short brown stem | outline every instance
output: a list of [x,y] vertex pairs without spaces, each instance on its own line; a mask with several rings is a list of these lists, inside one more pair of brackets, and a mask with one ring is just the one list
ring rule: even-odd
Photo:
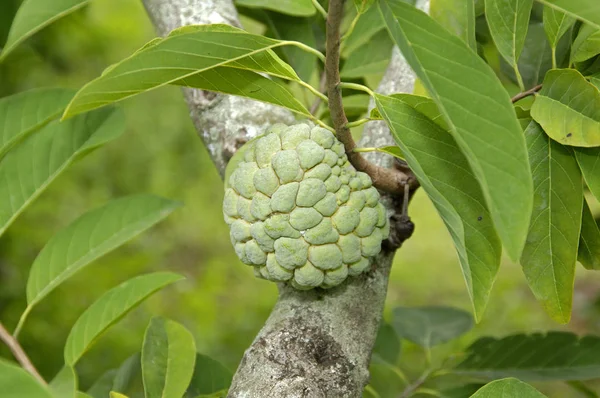
[[511,101],[513,104],[522,99],[529,96],[533,95],[542,89],[542,84],[540,84],[526,91],[520,93],[512,97]]
[[42,385],[46,385],[47,383],[39,373],[26,354],[19,343],[7,330],[0,322],[0,341],[3,341],[9,348],[14,356],[24,369],[37,379]]

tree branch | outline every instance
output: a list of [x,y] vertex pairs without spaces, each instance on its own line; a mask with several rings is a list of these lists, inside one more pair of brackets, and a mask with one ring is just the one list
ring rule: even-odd
[[7,330],[0,322],[0,341],[2,341],[8,346],[16,360],[20,363],[22,367],[39,381],[42,385],[46,385],[47,383],[39,373],[19,343]]
[[536,93],[542,88],[542,84],[540,84],[528,90],[522,92],[512,97],[511,101],[513,104],[517,102],[522,99],[535,94]]

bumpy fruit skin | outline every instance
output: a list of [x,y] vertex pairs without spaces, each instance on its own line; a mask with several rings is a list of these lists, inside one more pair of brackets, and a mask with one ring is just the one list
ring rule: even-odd
[[329,130],[304,124],[289,126],[278,124],[272,126],[259,138],[247,143],[243,149],[244,160],[239,163],[229,178],[223,205],[224,218],[230,229],[230,237],[236,253],[242,262],[254,266],[256,276],[276,282],[286,282],[299,289],[328,288],[341,284],[348,276],[356,276],[369,269],[372,257],[380,252],[382,240],[389,236],[389,223],[384,206],[379,201],[380,197],[369,176],[355,170],[348,160],[342,145]]

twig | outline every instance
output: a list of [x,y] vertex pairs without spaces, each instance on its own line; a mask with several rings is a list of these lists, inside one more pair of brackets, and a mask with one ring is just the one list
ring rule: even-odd
[[318,1],[319,0],[312,0],[313,5],[323,17],[326,21],[327,17],[327,13]]
[[[317,97],[314,101],[310,109],[310,114],[315,115],[322,101],[322,97],[318,96]],[[326,73],[325,69],[324,69],[321,75],[319,88],[319,92],[323,93],[326,89]]]
[[326,39],[326,59],[325,66],[330,113],[337,137],[344,145],[346,153],[350,161],[357,170],[367,173],[371,178],[375,187],[386,192],[396,194],[402,194],[404,185],[417,183],[415,179],[400,171],[381,167],[367,161],[360,153],[354,152],[356,145],[352,137],[350,130],[347,126],[348,120],[344,111],[341,94],[339,65],[340,57],[340,26],[343,14],[343,0],[330,0],[328,12]]
[[26,354],[17,340],[8,332],[4,326],[0,322],[0,340],[4,342],[8,346],[12,353],[15,358],[20,363],[22,367],[38,380],[42,385],[47,385],[46,381],[43,378],[39,373]]
[[522,99],[529,96],[533,95],[542,89],[542,84],[540,84],[526,91],[524,91],[512,97],[511,101],[513,104]]
[[412,383],[406,387],[399,397],[400,398],[407,398],[409,397],[426,382],[431,372],[430,370],[426,370],[421,376]]

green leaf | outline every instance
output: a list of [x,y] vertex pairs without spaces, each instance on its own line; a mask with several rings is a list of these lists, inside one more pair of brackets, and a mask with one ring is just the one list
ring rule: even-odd
[[600,93],[597,88],[586,80],[578,71],[571,69],[550,70],[546,75],[541,91],[537,95],[531,110],[531,117],[541,125],[544,131],[554,140],[565,145],[587,147],[600,146]]
[[419,112],[395,97],[376,95],[376,104],[387,123],[408,164],[439,213],[450,233],[457,251],[460,263],[477,321],[481,319],[500,263],[501,253],[501,243],[495,230],[479,184],[467,160],[450,134]]
[[0,56],[0,62],[15,48],[28,38],[46,26],[82,7],[87,4],[90,0],[24,0],[17,12],[14,19],[8,35],[7,41]]
[[69,366],[64,366],[55,377],[49,384],[49,388],[55,398],[76,398],[77,391],[78,387],[78,380],[77,375],[74,368]]
[[557,49],[556,48],[560,39],[575,22],[575,18],[572,17],[556,9],[549,7],[544,7],[543,12],[543,26],[551,48]]
[[384,321],[383,320],[379,328],[372,354],[372,361],[383,362],[393,365],[397,364],[401,349],[401,341],[391,325]]
[[490,337],[484,337],[477,340],[467,349],[467,358],[454,369],[453,373],[481,378],[494,379],[505,377],[514,377],[529,381],[578,380],[596,379],[600,371],[600,337],[592,336],[587,336],[580,338],[575,334],[564,332],[550,332],[546,334],[537,333],[529,335],[517,334],[498,339]]
[[268,9],[292,16],[312,16],[316,11],[311,0],[279,0],[275,1],[269,0],[236,0],[236,4],[239,6],[243,6],[253,8],[261,8]]
[[400,93],[390,95],[394,98],[398,99],[414,108],[416,110],[426,116],[443,129],[447,131],[449,127],[435,102],[430,98],[412,94]]
[[46,188],[53,181],[70,165],[97,147],[119,136],[125,128],[124,116],[121,111],[113,109],[104,109],[99,111],[84,115],[65,122],[53,121],[37,133],[29,137],[18,146],[9,152],[0,162],[0,197],[10,199],[0,201],[0,237],[9,226]]
[[373,4],[376,0],[353,0],[358,13],[358,14],[362,14],[368,10]]
[[125,395],[117,392],[112,391],[110,393],[110,398],[129,398]]
[[462,398],[469,397],[482,387],[482,384],[468,384],[463,386],[451,388],[444,390],[440,391],[441,395],[440,398]]
[[45,125],[51,120],[56,117],[62,112],[74,93],[72,90],[57,88],[42,88],[24,92],[0,99],[0,159],[15,145],[32,133]]
[[574,148],[575,156],[584,177],[586,183],[592,194],[600,201],[600,148],[597,147],[593,148]]
[[587,269],[592,270],[600,270],[600,230],[595,220],[587,202],[584,200],[582,221],[581,230],[581,234],[579,243],[577,260]]
[[[344,96],[342,100],[345,112],[348,117],[358,117],[364,115],[368,110],[369,103],[370,99],[370,95],[360,94],[351,94],[353,95]],[[331,116],[328,107],[318,116],[321,120]]]
[[384,153],[395,157],[396,158],[404,161],[406,160],[404,154],[403,154],[401,149],[397,146],[387,146],[383,147],[371,148],[372,151]]
[[389,63],[391,56],[393,44],[387,31],[382,30],[373,36],[373,39],[350,53],[344,64],[340,73],[342,78],[347,79],[360,78],[366,75],[384,73]]
[[112,369],[107,371],[98,379],[92,385],[86,393],[94,398],[106,398],[109,394],[111,390],[113,385],[113,381],[118,371],[117,369]]
[[421,80],[436,103],[450,127],[450,131],[467,159],[481,186],[497,230],[511,258],[518,258],[525,242],[532,204],[532,185],[524,138],[509,97],[507,93],[493,71],[481,58],[456,36],[450,35],[426,14],[398,0],[381,0],[380,4],[388,29],[410,65]]
[[288,107],[293,111],[305,115],[310,115],[302,104],[282,85],[269,80],[257,73],[265,73],[285,79],[301,82],[294,70],[277,56],[272,49],[290,43],[247,33],[242,30],[226,25],[210,25],[188,26],[174,30],[166,38],[153,40],[129,57],[105,70],[101,76],[85,85],[75,96],[65,111],[63,119],[169,84],[181,85],[244,96]]
[[533,176],[535,190],[534,199],[534,210],[531,216],[531,223],[526,245],[521,258],[521,264],[531,290],[551,317],[560,323],[566,323],[570,320],[575,269],[580,231],[583,197],[583,189],[581,177],[576,161],[571,150],[549,139],[537,123],[532,122],[525,131]]
[[442,25],[446,29],[462,39],[470,48],[476,51],[477,47],[475,36],[475,13],[473,0],[430,0],[430,14],[432,18]]
[[233,373],[219,362],[207,356],[198,353],[196,354],[195,367],[191,382],[185,395],[185,398],[195,398],[199,396],[208,396],[227,390],[231,384]]
[[423,347],[429,349],[434,346],[441,344],[456,338],[472,329],[473,325],[473,319],[469,313],[455,308],[436,306],[428,307],[397,307],[393,309],[393,316],[392,325],[399,336]]
[[67,227],[54,235],[42,250],[33,263],[27,285],[27,298],[28,306],[27,311],[64,281],[98,258],[122,245],[150,227],[167,217],[180,204],[175,202],[152,195],[132,195],[131,196],[111,201],[106,205],[85,214]]
[[514,397],[525,398],[544,398],[545,396],[531,386],[514,378],[507,378],[505,379],[497,380],[490,383],[483,387],[470,397],[473,398],[510,398]]
[[73,366],[91,346],[106,330],[153,293],[172,283],[184,279],[179,275],[167,272],[158,272],[133,278],[106,292],[87,309],[78,319],[69,334],[65,347],[64,355],[66,363]]
[[77,398],[95,398],[93,397],[92,396],[82,392],[78,391],[75,396]]
[[53,398],[50,392],[46,389],[31,375],[20,367],[0,358],[0,389],[2,398]]
[[127,394],[132,394],[136,392],[136,388],[143,392],[143,385],[141,363],[141,353],[135,353],[125,360],[116,371],[113,378],[111,379],[112,383],[108,385],[108,389],[117,392]]
[[382,19],[377,7],[371,7],[363,14],[361,14],[351,34],[342,43],[341,55],[346,58],[360,47],[370,42],[374,35],[378,32],[384,29]]
[[399,377],[397,368],[386,363],[372,363],[369,367],[369,375],[370,373],[369,384],[370,388],[377,393],[376,398],[395,398],[400,397],[405,388],[405,381],[400,377]]
[[600,29],[600,8],[596,0],[537,0],[548,6],[558,10],[564,13],[593,25]]
[[515,111],[517,115],[517,118],[523,130],[525,130],[529,125],[532,119],[531,118],[530,111],[525,109],[520,106],[516,105],[515,107]]
[[580,29],[578,34],[571,47],[571,62],[582,62],[600,54],[600,29],[594,26],[588,25],[583,25]]
[[196,349],[193,336],[185,327],[173,321],[155,316],[151,321],[146,331],[142,351],[142,371],[146,398],[181,398],[186,391],[192,378],[196,356]]

